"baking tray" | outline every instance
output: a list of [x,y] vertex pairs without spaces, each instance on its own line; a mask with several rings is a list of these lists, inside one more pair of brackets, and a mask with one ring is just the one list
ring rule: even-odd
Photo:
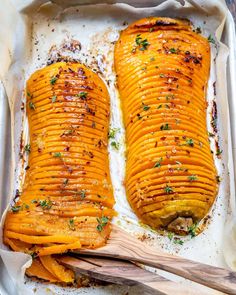
[[[177,254],[215,265],[226,266],[223,256],[223,247],[224,234],[225,221],[233,224],[235,208],[235,190],[233,156],[235,160],[236,141],[234,117],[236,108],[236,102],[232,98],[236,95],[235,75],[235,38],[234,23],[232,17],[223,1],[181,1],[104,1],[102,5],[99,1],[54,0],[54,13],[53,18],[47,5],[47,1],[15,0],[10,1],[2,0],[2,9],[0,13],[0,62],[1,66],[0,73],[0,131],[1,148],[0,155],[0,188],[2,198],[0,204],[1,213],[5,208],[23,179],[18,177],[24,163],[19,156],[19,143],[21,139],[20,129],[24,129],[23,140],[27,140],[27,125],[21,113],[13,111],[14,98],[19,97],[14,106],[15,110],[19,109],[22,102],[21,98],[25,80],[35,69],[46,64],[50,47],[55,44],[57,48],[50,51],[51,59],[59,52],[58,47],[72,39],[79,39],[83,46],[87,46],[88,33],[95,29],[92,39],[94,45],[90,47],[91,53],[97,54],[96,65],[103,73],[103,77],[107,80],[111,79],[110,88],[112,109],[119,109],[119,100],[116,99],[115,88],[112,88],[112,76],[110,72],[104,70],[111,61],[104,62],[101,53],[107,52],[107,56],[112,57],[105,43],[101,44],[101,38],[117,38],[117,32],[108,29],[116,24],[119,29],[125,28],[126,20],[130,21],[152,14],[170,16],[179,16],[193,18],[196,26],[200,23],[207,31],[212,32],[208,22],[202,25],[203,19],[211,18],[214,13],[222,11],[222,22],[225,16],[225,26],[220,27],[217,33],[220,36],[223,29],[221,40],[228,48],[221,46],[221,53],[225,59],[228,51],[229,55],[227,67],[227,86],[224,79],[217,82],[217,105],[221,106],[219,99],[224,99],[228,90],[228,97],[219,111],[219,117],[223,128],[219,128],[220,144],[223,148],[224,179],[228,183],[221,187],[220,195],[226,186],[227,193],[220,197],[213,213],[213,220],[203,234],[194,240],[186,240],[183,247],[170,245],[168,238],[157,235],[149,229],[141,226],[130,209],[125,198],[124,188],[118,184],[124,176],[124,171],[118,168],[124,164],[124,145],[117,154],[110,148],[110,156],[113,164],[111,167],[117,202],[116,208],[120,214],[114,221],[127,230],[155,247],[163,247],[165,251]],[[127,291],[126,287],[109,286],[92,289],[82,289],[78,290],[57,288],[56,294],[122,294]],[[0,269],[0,293],[5,294],[24,294],[16,281],[12,281],[2,263]],[[123,137],[121,118],[119,112],[112,112],[111,125],[122,129],[117,139],[122,143]],[[53,290],[51,286],[36,284],[36,294],[50,294],[49,288]],[[29,294],[35,287],[35,283],[27,281],[25,292]],[[127,3],[136,9],[124,5],[117,10],[114,3]],[[212,103],[213,90],[211,86],[208,94],[209,102]],[[197,19],[196,10],[201,10],[204,17]],[[188,5],[194,5],[194,14],[189,13]],[[15,260],[16,254],[11,252],[7,258]],[[138,290],[131,290],[129,294],[138,294]],[[228,264],[232,263],[234,257],[229,257]],[[20,86],[11,88],[12,83]],[[20,259],[27,261],[23,254]],[[88,56],[84,53],[84,63]],[[106,16],[103,22],[98,19]],[[170,9],[174,4],[177,9]],[[188,6],[180,6],[187,2]],[[223,163],[217,160],[219,166]],[[212,82],[216,77],[211,76]],[[222,217],[215,217],[220,213]],[[18,273],[15,269],[15,278]],[[36,16],[31,17],[36,11]],[[96,49],[101,48],[101,52]],[[146,7],[154,7],[150,9]]]

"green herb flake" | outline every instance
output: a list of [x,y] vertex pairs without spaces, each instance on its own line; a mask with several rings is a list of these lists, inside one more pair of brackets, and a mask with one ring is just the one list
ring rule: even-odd
[[111,146],[117,150],[119,150],[120,144],[118,142],[114,141],[112,141],[111,144]]
[[161,125],[160,130],[163,130],[161,131],[166,130],[170,130],[171,129],[168,123],[167,123],[163,125]]
[[31,95],[30,92],[27,91],[27,95],[31,100],[33,97],[32,93]]
[[191,182],[196,181],[198,179],[196,175],[190,175],[189,177],[188,175],[188,180]]
[[86,190],[81,190],[79,193],[80,196],[83,200],[86,196]]
[[186,140],[186,144],[192,147],[194,146],[194,142],[193,139],[190,138]]
[[165,76],[165,74],[161,73],[159,76],[160,78],[164,78]]
[[152,26],[150,29],[149,27],[149,32],[153,32],[154,30],[154,28]]
[[171,241],[173,239],[174,235],[174,233],[170,232],[168,232],[168,239]]
[[177,54],[177,50],[175,48],[171,48],[170,47],[169,52],[173,54]]
[[69,219],[68,221],[68,225],[70,229],[70,230],[75,231],[75,228],[74,219]]
[[146,105],[143,103],[142,102],[142,107],[144,111],[148,111],[150,108],[150,106]]
[[163,160],[163,158],[161,158],[154,164],[154,168],[160,168],[161,167],[161,163]]
[[147,39],[143,39],[139,33],[136,37],[135,42],[138,47],[139,45],[139,50],[142,51],[147,50],[147,47],[150,45]]
[[170,194],[174,192],[173,191],[172,187],[170,187],[170,186],[166,184],[166,188],[165,186],[164,191],[166,194]]
[[86,99],[88,94],[87,92],[81,92],[75,95],[76,96],[82,99]]
[[36,107],[35,106],[33,102],[29,102],[29,105],[30,109],[35,110]]
[[28,153],[32,152],[31,151],[31,147],[30,144],[26,144],[24,148],[24,151]]
[[52,201],[48,200],[39,200],[38,203],[42,208],[43,210],[47,210],[51,209],[52,205]]
[[218,148],[217,147],[216,155],[218,156],[222,154],[223,150],[221,150]]
[[50,84],[53,85],[55,84],[58,78],[55,76],[53,76],[50,80]]
[[120,128],[110,128],[108,135],[109,140],[110,138],[114,139],[116,135],[120,130]]
[[161,104],[156,108],[158,109],[162,108],[162,104]]
[[100,233],[103,229],[107,224],[109,222],[109,218],[105,216],[104,216],[100,218],[97,218],[98,226],[97,224],[97,229]]
[[196,232],[198,228],[198,227],[197,223],[193,224],[192,226],[188,227],[188,232],[191,236],[191,238],[195,237],[196,236]]
[[62,156],[63,155],[59,152],[55,152],[53,155],[53,157],[57,158],[61,158]]
[[151,57],[150,60],[151,61],[155,61],[155,57]]
[[208,42],[214,44],[215,46],[216,42],[214,38],[213,38],[211,34],[208,36]]
[[18,213],[22,208],[22,207],[18,205],[13,205],[15,206],[11,206],[11,211],[14,213]]
[[52,98],[52,103],[55,103],[57,99],[57,96],[55,94]]
[[175,239],[173,240],[174,244],[183,245],[184,243],[181,239],[177,238],[173,238]]

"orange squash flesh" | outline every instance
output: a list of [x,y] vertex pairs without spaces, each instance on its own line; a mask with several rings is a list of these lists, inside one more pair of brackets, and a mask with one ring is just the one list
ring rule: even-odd
[[113,209],[114,201],[109,169],[109,163],[107,147],[110,105],[108,92],[104,83],[96,74],[81,64],[60,62],[46,67],[35,72],[27,82],[27,111],[30,133],[30,149],[26,177],[20,197],[7,214],[4,227],[4,242],[14,250],[32,254],[39,257],[33,260],[32,266],[25,272],[29,275],[38,277],[53,282],[73,283],[74,279],[74,274],[56,261],[55,254],[60,254],[83,247],[92,249],[105,245],[111,231],[110,220],[115,213]]
[[120,95],[126,132],[127,159],[126,168],[126,185],[127,197],[133,209],[142,222],[156,229],[167,228],[179,233],[187,233],[186,220],[190,221],[190,225],[201,220],[208,212],[214,202],[218,188],[216,177],[216,170],[209,143],[206,122],[206,92],[209,75],[210,63],[210,49],[209,42],[202,36],[193,31],[189,21],[158,17],[151,17],[137,21],[121,32],[120,37],[116,44],[114,57],[118,88]]

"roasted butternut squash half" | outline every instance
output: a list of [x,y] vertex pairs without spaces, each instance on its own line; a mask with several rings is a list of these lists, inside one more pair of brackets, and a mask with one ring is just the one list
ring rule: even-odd
[[151,17],[137,21],[121,32],[120,37],[116,44],[114,57],[118,88],[122,105],[127,145],[126,186],[128,200],[135,212],[142,222],[156,229],[166,228],[181,234],[185,234],[188,228],[203,218],[208,212],[216,197],[217,191],[216,170],[209,143],[206,122],[206,94],[210,65],[210,47],[207,39],[193,31],[189,21],[158,17]]
[[4,242],[14,250],[32,254],[34,258],[32,266],[27,270],[28,275],[34,276],[54,282],[62,282],[71,283],[74,279],[74,273],[58,263],[55,255],[83,247],[92,248],[103,246],[108,238],[111,229],[110,220],[114,214],[113,207],[114,203],[113,192],[110,178],[107,146],[110,108],[109,96],[105,85],[99,76],[81,64],[60,62],[46,67],[35,72],[28,80],[26,89],[27,99],[27,112],[30,134],[30,144],[25,145],[25,151],[29,154],[27,171],[22,193],[16,203],[12,205],[6,217],[4,229]]

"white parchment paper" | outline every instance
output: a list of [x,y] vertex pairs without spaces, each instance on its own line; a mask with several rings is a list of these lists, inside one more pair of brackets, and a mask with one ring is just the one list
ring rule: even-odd
[[[25,100],[24,91],[25,80],[37,69],[45,66],[49,58],[56,60],[59,55],[68,56],[80,61],[97,70],[101,76],[107,83],[111,98],[111,127],[120,129],[116,136],[116,140],[120,145],[119,152],[110,147],[110,167],[116,202],[115,208],[118,213],[118,217],[114,218],[114,222],[154,247],[163,249],[164,251],[209,264],[224,267],[229,266],[236,269],[236,254],[236,237],[231,234],[232,227],[234,223],[235,195],[230,123],[227,92],[227,80],[226,69],[228,50],[224,44],[220,43],[226,16],[228,12],[224,2],[220,0],[152,1],[126,1],[131,4],[94,4],[98,1],[55,0],[51,3],[43,0],[14,0],[10,1],[2,0],[5,6],[5,12],[0,11],[0,76],[8,98],[11,115],[11,158],[8,158],[8,164],[11,172],[8,178],[8,194],[2,195],[4,207],[13,197],[16,189],[20,189],[24,178],[24,168],[27,162],[27,158],[20,159],[20,140],[26,145],[28,138],[28,124],[22,104]],[[210,214],[210,220],[204,232],[195,238],[182,238],[184,245],[175,244],[166,235],[162,236],[148,228],[141,225],[132,211],[127,201],[123,184],[125,169],[125,156],[124,131],[118,94],[115,85],[115,75],[113,71],[113,54],[114,42],[118,39],[119,31],[135,20],[152,15],[160,16],[181,17],[190,19],[195,27],[201,27],[203,33],[207,38],[210,34],[218,41],[216,46],[212,44],[212,60],[207,99],[208,103],[207,116],[208,131],[212,133],[211,114],[214,99],[216,100],[218,113],[218,133],[215,138],[211,138],[211,148],[216,154],[215,141],[219,137],[220,147],[223,151],[221,160],[215,157],[215,161],[221,181],[218,197]],[[91,289],[66,289],[49,285],[36,284],[28,279],[25,285],[24,271],[31,263],[31,259],[26,254],[11,252],[1,243],[0,255],[11,279],[4,277],[0,278],[0,291],[12,280],[11,294],[46,294],[52,292],[59,294],[124,294],[128,289],[112,286]],[[77,42],[81,42],[81,50],[76,50],[72,53],[69,47]],[[131,290],[128,294],[138,294],[138,290]],[[195,294],[201,294],[202,290],[199,286]],[[166,276],[178,281],[181,280],[174,276]],[[224,258],[224,248],[226,251],[227,265]],[[216,94],[213,85],[216,80]],[[5,220],[2,216],[2,225]],[[217,293],[212,290],[211,294]]]

